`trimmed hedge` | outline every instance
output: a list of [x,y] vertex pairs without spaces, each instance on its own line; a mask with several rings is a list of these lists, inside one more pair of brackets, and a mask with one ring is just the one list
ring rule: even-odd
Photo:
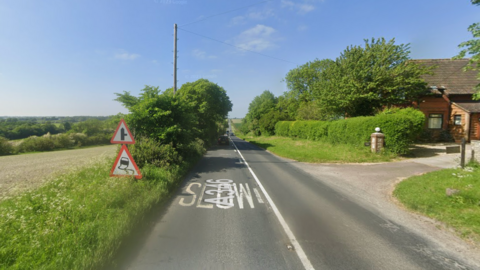
[[355,146],[363,146],[365,142],[370,141],[370,137],[377,127],[381,127],[381,132],[385,134],[385,146],[388,151],[399,154],[404,154],[408,152],[409,146],[414,140],[422,132],[425,120],[425,115],[421,112],[411,108],[407,108],[391,113],[386,113],[368,117],[358,117],[334,121],[282,121],[277,123],[275,127],[276,135],[288,137],[329,142],[333,144],[349,144]]

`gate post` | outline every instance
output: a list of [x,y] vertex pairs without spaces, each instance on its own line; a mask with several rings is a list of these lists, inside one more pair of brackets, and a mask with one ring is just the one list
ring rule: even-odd
[[374,129],[376,132],[371,134],[371,149],[372,153],[379,153],[383,148],[384,143],[384,139],[385,135],[382,133],[380,133],[380,128],[378,127]]

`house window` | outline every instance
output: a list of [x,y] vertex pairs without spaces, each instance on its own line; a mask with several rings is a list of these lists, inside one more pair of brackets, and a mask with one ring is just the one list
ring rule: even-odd
[[454,115],[454,125],[461,125],[461,115]]
[[440,129],[442,128],[443,120],[443,114],[431,114],[429,115],[428,128],[431,129]]

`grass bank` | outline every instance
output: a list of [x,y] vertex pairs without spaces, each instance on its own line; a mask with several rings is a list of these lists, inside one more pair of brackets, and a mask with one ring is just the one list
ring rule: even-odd
[[174,167],[168,170],[146,165],[142,170],[143,180],[137,180],[130,178],[110,178],[109,173],[113,161],[110,157],[93,161],[90,165],[53,179],[39,189],[0,202],[0,269],[98,269],[110,261],[120,246],[123,238],[128,235],[152,206],[167,198],[177,185],[182,176],[190,167],[192,163]]
[[398,157],[394,154],[388,153],[372,154],[369,147],[357,148],[347,145],[340,144],[334,145],[322,142],[300,139],[294,139],[286,137],[274,136],[269,137],[261,136],[257,137],[253,136],[246,136],[241,134],[237,134],[238,137],[242,139],[272,152],[280,156],[303,162],[320,163],[324,162],[331,163],[354,163],[377,162],[382,162],[391,161]]
[[[399,183],[393,193],[396,198],[408,208],[415,211],[445,223],[448,227],[454,228],[463,238],[480,244],[480,166],[477,164],[470,164],[464,169],[446,169],[412,177]],[[457,190],[459,192],[447,197],[446,188]]]

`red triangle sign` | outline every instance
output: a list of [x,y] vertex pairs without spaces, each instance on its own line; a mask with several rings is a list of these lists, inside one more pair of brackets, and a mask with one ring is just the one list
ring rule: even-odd
[[135,176],[136,179],[141,179],[142,177],[141,173],[139,169],[125,145],[122,145],[122,146],[117,157],[111,170],[110,174],[111,178],[113,176],[119,177],[124,176]]
[[125,122],[124,119],[121,119],[120,123],[119,123],[113,136],[111,140],[111,143],[116,144],[134,144],[135,142],[134,138],[132,135]]

